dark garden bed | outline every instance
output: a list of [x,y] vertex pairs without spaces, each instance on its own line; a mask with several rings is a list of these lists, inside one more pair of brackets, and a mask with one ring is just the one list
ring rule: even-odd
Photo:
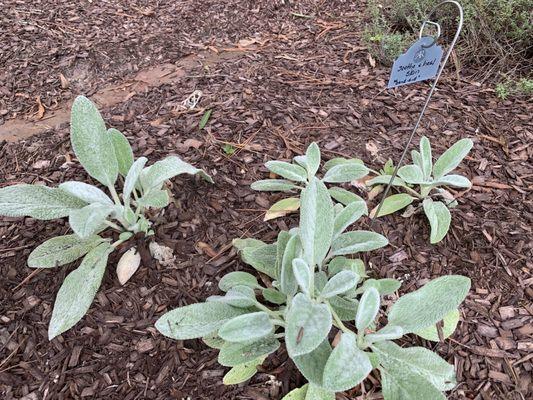
[[[169,265],[142,266],[127,284],[120,287],[112,267],[119,257],[114,254],[91,310],[75,327],[49,343],[46,333],[55,297],[63,279],[75,266],[37,271],[26,266],[27,255],[42,241],[69,230],[65,220],[39,221],[29,218],[0,218],[0,393],[2,399],[187,399],[277,399],[305,382],[283,349],[269,357],[249,384],[225,387],[221,379],[227,369],[216,363],[216,352],[198,340],[172,341],[155,330],[154,321],[168,310],[205,299],[218,291],[217,282],[225,271],[248,270],[230,246],[233,238],[250,237],[273,242],[279,230],[295,226],[297,216],[262,222],[264,212],[280,195],[252,191],[249,183],[269,176],[263,162],[273,159],[289,159],[303,152],[311,141],[319,143],[325,159],[341,156],[359,157],[376,170],[390,157],[397,161],[429,88],[423,83],[385,92],[388,69],[377,65],[360,42],[362,2],[336,1],[285,5],[281,2],[200,1],[142,3],[121,7],[95,1],[85,12],[74,5],[45,0],[29,8],[14,1],[4,5],[0,25],[9,35],[0,46],[0,118],[31,123],[36,120],[35,96],[39,96],[46,110],[43,117],[69,105],[76,93],[90,94],[111,83],[117,83],[148,66],[178,62],[184,55],[237,47],[243,54],[204,67],[199,57],[177,81],[125,94],[125,101],[101,110],[108,124],[126,133],[136,156],[148,156],[152,162],[173,153],[209,173],[215,179],[215,186],[185,175],[172,180],[173,203],[156,218],[156,241],[172,248],[177,259]],[[452,226],[446,238],[436,246],[429,245],[429,225],[421,214],[405,219],[396,214],[382,218],[372,228],[387,237],[391,245],[365,255],[367,265],[375,277],[394,277],[403,281],[401,293],[410,292],[431,278],[454,273],[472,278],[472,289],[461,309],[461,320],[454,335],[440,345],[409,336],[411,342],[430,347],[455,366],[459,383],[449,396],[455,399],[525,399],[532,395],[532,213],[531,194],[533,181],[531,103],[524,100],[499,101],[490,87],[462,78],[468,74],[450,63],[413,144],[428,135],[437,155],[462,137],[474,139],[474,148],[458,169],[474,183],[472,189],[457,193],[459,206],[452,211]],[[66,123],[15,143],[0,135],[0,185],[41,182],[53,186],[67,180],[88,178],[73,156]],[[371,376],[360,386],[336,399],[380,399],[378,377]],[[197,88],[204,93],[196,111],[182,111],[180,103]],[[206,108],[214,110],[204,130],[197,126]],[[88,79],[75,81],[80,68],[86,69]],[[74,84],[61,87],[60,73]],[[362,188],[350,187],[361,196],[368,196]],[[357,226],[368,230],[367,216]],[[294,17],[293,12],[315,17]]]

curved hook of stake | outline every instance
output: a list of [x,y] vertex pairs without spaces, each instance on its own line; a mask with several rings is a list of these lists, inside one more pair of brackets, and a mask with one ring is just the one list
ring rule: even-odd
[[[444,66],[459,36],[462,29],[464,20],[463,9],[461,5],[457,1],[453,0],[445,0],[435,6],[429,14],[426,20],[423,24],[420,33],[421,34],[425,24],[427,20],[428,23],[436,24],[432,22],[431,23],[431,19],[439,8],[447,4],[452,4],[456,6],[459,14],[459,19],[457,28],[456,33],[450,45],[450,48],[443,62],[442,66]],[[440,27],[439,25],[438,30],[437,39],[440,35]]]
[[397,175],[398,171],[402,164],[414,136],[419,126],[434,92],[438,81],[454,47],[459,37],[463,24],[463,10],[461,5],[455,0],[445,0],[434,7],[426,20],[429,23],[436,24],[430,20],[432,16],[433,16],[437,9],[446,4],[452,4],[457,7],[459,14],[458,26],[455,35],[443,60],[429,92],[427,98],[416,123],[409,137],[399,161],[396,166],[386,187],[381,200],[371,220],[370,228],[378,215],[389,192],[393,182]]
[[420,38],[421,40],[424,29],[426,26],[426,24],[432,25],[436,27],[437,29],[437,33],[434,37],[433,35],[433,40],[430,44],[426,45],[422,44],[423,49],[424,48],[428,48],[432,46],[436,43],[439,38],[441,34],[441,28],[440,24],[427,20],[425,21],[424,21],[419,32],[419,40]]

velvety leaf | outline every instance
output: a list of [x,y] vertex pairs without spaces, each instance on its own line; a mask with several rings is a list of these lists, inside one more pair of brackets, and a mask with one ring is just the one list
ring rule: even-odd
[[66,235],[52,238],[46,241],[33,250],[30,254],[27,261],[29,268],[50,268],[64,265],[72,262],[83,256],[96,247],[104,240],[100,236],[94,235],[87,238],[83,239],[76,235]]
[[87,172],[91,176],[106,186],[113,186],[118,176],[118,164],[113,144],[111,138],[107,133],[104,121],[95,105],[87,98],[83,96],[78,96],[73,103],[71,113],[71,141],[74,152],[79,161]]
[[239,239],[233,239],[232,244],[236,249],[240,252],[247,248],[258,248],[266,245],[267,244],[259,240],[251,238],[247,238],[243,239],[237,238]]
[[297,356],[309,353],[318,347],[327,336],[332,326],[332,317],[329,309],[326,304],[317,304],[302,293],[298,293],[294,298],[287,313],[287,324],[285,334],[286,344],[289,355],[293,358]]
[[[367,181],[366,180],[366,185],[369,186],[378,185],[376,184],[384,185],[388,185],[392,177],[392,175],[379,175]],[[405,182],[401,179],[397,177],[395,177],[393,181],[392,186],[406,186]]]
[[337,165],[328,170],[324,176],[323,182],[332,183],[338,183],[349,182],[360,179],[366,176],[369,172],[368,168],[362,164],[358,163],[348,163],[344,164]]
[[203,171],[182,160],[177,156],[170,156],[151,165],[145,176],[141,175],[141,180],[143,187],[146,191],[156,188],[160,188],[161,184],[165,181],[181,174],[200,175],[205,180],[213,184],[212,178]]
[[125,177],[134,161],[133,152],[129,143],[127,139],[121,132],[113,128],[111,128],[107,131],[111,138],[111,139],[118,165],[118,170],[121,175]]
[[377,233],[370,231],[353,231],[339,235],[333,242],[331,246],[334,255],[343,255],[361,252],[371,251],[385,246],[388,244],[388,240],[383,236]]
[[287,296],[281,292],[275,289],[271,288],[267,288],[262,290],[262,294],[265,300],[274,304],[279,304],[277,305],[285,304],[287,300]]
[[457,275],[448,275],[433,280],[414,292],[402,296],[392,307],[388,316],[389,324],[402,327],[406,333],[414,332],[428,327],[434,325],[452,311],[457,309],[460,304],[465,298],[470,288],[470,279],[466,277]]
[[345,270],[334,275],[326,284],[322,290],[320,296],[323,298],[329,298],[334,296],[340,294],[344,293],[356,286],[360,278],[357,274],[351,271]]
[[262,356],[252,361],[234,366],[231,370],[227,372],[223,378],[223,385],[233,385],[245,382],[256,374],[257,370],[257,366],[261,365],[265,358],[266,357]]
[[58,188],[51,188],[40,185],[19,184],[5,187],[0,189],[0,215],[11,217],[16,217],[27,216],[38,219],[47,220],[64,217],[68,215],[71,211],[84,207],[87,203]]
[[425,183],[424,174],[420,167],[416,165],[410,164],[412,165],[408,165],[401,167],[398,171],[398,175],[401,179],[407,183],[412,184],[418,184]]
[[394,173],[395,167],[393,162],[392,159],[389,158],[386,162],[383,167],[383,173],[386,175],[391,175]]
[[361,277],[366,277],[365,266],[363,261],[359,259],[349,259],[343,256],[337,256],[330,261],[328,265],[328,272],[329,276],[332,276],[343,270],[348,270],[352,271]]
[[293,235],[288,241],[284,251],[281,264],[280,281],[280,288],[283,293],[287,295],[292,296],[296,293],[298,284],[293,271],[293,262],[301,254],[301,247],[299,235]]
[[306,151],[306,167],[308,174],[309,179],[314,176],[318,170],[320,165],[321,157],[320,150],[317,144],[313,141],[308,147]]
[[380,280],[372,279],[365,280],[365,281],[361,289],[363,291],[370,287],[376,288],[381,296],[391,294],[400,288],[401,282],[395,279],[390,278],[378,279]]
[[413,164],[419,167],[421,171],[422,169],[423,171],[423,165],[422,158],[421,154],[417,151],[416,150],[412,150],[411,153]]
[[355,320],[355,318],[358,306],[358,301],[353,299],[347,299],[343,297],[338,296],[334,296],[330,298],[329,297],[328,302],[331,306],[339,318],[343,321],[351,321]]
[[250,265],[260,272],[264,273],[277,280],[276,267],[277,247],[275,243],[256,247],[247,247],[242,250],[241,257],[244,262]]
[[384,400],[396,400],[400,399],[405,400],[425,400],[429,399],[440,400],[446,400],[446,397],[437,388],[432,385],[422,376],[417,374],[413,374],[408,371],[401,375],[398,370],[395,368],[391,374],[387,369],[380,367],[382,393]]
[[325,271],[319,271],[314,273],[314,286],[317,293],[321,292],[325,286],[328,280],[328,277]]
[[270,171],[284,178],[292,181],[301,182],[307,182],[307,173],[305,169],[298,165],[293,164],[281,161],[268,161],[265,165]]
[[445,237],[449,229],[451,219],[451,215],[449,210],[444,203],[439,201],[435,202],[430,198],[426,198],[423,202],[423,209],[429,221],[431,229],[430,240],[431,244],[437,243]]
[[225,303],[232,306],[240,308],[248,308],[253,306],[256,304],[255,291],[251,287],[240,285],[232,287],[224,296],[210,296],[206,301],[215,301]]
[[308,387],[308,389],[306,393],[305,400],[335,400],[335,393],[329,390],[323,388],[319,386],[312,383],[310,383]]
[[[445,339],[451,336],[454,332],[458,323],[460,315],[459,310],[453,310],[444,316],[443,320],[442,335],[442,339]],[[417,335],[427,340],[438,342],[440,341],[436,325],[432,325],[428,327],[414,332]]]
[[423,175],[426,181],[431,175],[432,171],[432,154],[431,147],[428,137],[422,136],[420,143],[420,152]]
[[322,385],[323,379],[324,368],[329,357],[332,351],[331,345],[326,338],[319,346],[309,353],[298,356],[291,357],[298,369],[307,380],[312,383],[318,385]]
[[245,342],[262,338],[269,335],[273,331],[274,327],[267,313],[263,311],[250,313],[238,316],[228,321],[221,326],[217,334],[224,340],[228,342]]
[[178,308],[166,313],[158,319],[155,325],[156,329],[165,336],[175,339],[181,340],[199,338],[209,335],[219,329],[224,323],[233,318],[246,312],[246,310],[241,309],[219,302],[207,302],[205,303],[198,303]]
[[306,384],[300,388],[298,388],[294,389],[285,395],[281,400],[305,400],[305,398],[309,384]]
[[[414,197],[407,194],[402,193],[400,194],[395,194],[390,196],[385,199],[377,217],[380,217],[391,214],[404,208],[413,202],[415,199]],[[373,219],[377,210],[377,205],[372,211],[370,215]]]
[[143,207],[162,208],[166,207],[170,202],[170,198],[167,190],[161,189],[163,190],[153,189],[137,200],[137,204]]
[[129,204],[129,200],[134,189],[138,181],[142,171],[145,165],[148,160],[144,157],[140,157],[134,162],[127,173],[124,184],[123,195],[125,204]]
[[226,342],[222,339],[215,333],[211,333],[211,334],[206,336],[202,338],[202,341],[208,346],[215,349],[220,349]]
[[337,187],[330,187],[328,191],[331,197],[338,202],[346,206],[353,202],[366,203],[361,197],[345,189]]
[[107,263],[108,256],[115,249],[107,243],[102,243],[87,253],[79,267],[67,275],[57,294],[48,331],[49,341],[72,327],[85,315],[89,308],[101,283],[102,279]]
[[298,155],[293,158],[293,161],[307,170],[307,160],[305,155]]
[[68,181],[63,183],[59,185],[59,189],[87,203],[99,203],[104,204],[113,205],[113,201],[100,189],[92,185],[87,184],[83,182]]
[[370,286],[363,294],[360,299],[355,321],[356,325],[358,331],[362,331],[368,327],[375,319],[379,311],[380,303],[380,296],[378,291],[374,288]]
[[394,343],[389,341],[372,344],[372,349],[378,356],[381,366],[391,376],[401,381],[402,377],[408,381],[410,376],[414,375],[418,375],[424,378],[428,383],[436,388],[440,391],[452,389],[455,385],[455,377],[454,366],[450,364],[431,351],[422,347],[416,347],[402,348]]
[[252,190],[261,191],[288,191],[294,189],[298,189],[299,187],[291,182],[287,180],[275,179],[265,179],[267,180],[262,180],[254,182],[250,185]]
[[82,239],[86,238],[98,232],[104,222],[107,218],[114,210],[113,206],[97,203],[92,203],[80,209],[71,211],[69,215],[69,224],[73,231]]
[[464,176],[451,174],[452,175],[446,175],[431,183],[434,186],[441,185],[445,186],[449,186],[461,188],[470,188],[472,185],[470,181]]
[[323,387],[335,392],[344,391],[353,388],[365,379],[372,369],[372,366],[366,353],[359,349],[357,345],[357,337],[352,333],[342,333],[339,343],[333,350],[324,368]]
[[300,206],[300,198],[287,198],[279,201],[273,204],[265,214],[263,221],[267,221],[270,220],[287,215],[298,210]]
[[374,333],[368,334],[365,337],[366,342],[369,343],[398,339],[402,337],[404,333],[403,329],[400,327],[392,325],[387,325],[380,330]]
[[336,166],[343,165],[351,165],[355,164],[364,165],[363,161],[362,160],[353,158],[354,159],[348,159],[340,157],[339,157],[328,160],[324,165],[324,170],[327,171]]
[[302,191],[301,198],[300,223],[300,233],[305,259],[311,267],[315,265],[321,265],[329,250],[332,239],[334,218],[333,204],[326,187],[319,179],[313,178],[307,187]]
[[473,146],[473,141],[470,139],[461,139],[440,156],[434,165],[433,172],[435,180],[438,180],[442,177],[450,172],[455,169],[469,152]]
[[251,288],[261,288],[257,280],[252,274],[245,272],[239,271],[235,271],[227,274],[222,277],[219,282],[218,286],[222,291],[226,292],[233,287],[242,285],[243,286],[247,286]]
[[218,361],[220,365],[231,367],[246,363],[274,352],[279,348],[280,344],[276,338],[272,337],[267,337],[255,341],[231,343],[226,343],[220,350]]
[[365,202],[356,202],[349,203],[335,218],[334,223],[334,227],[333,236],[336,237],[342,233],[349,226],[358,220],[362,216],[367,214],[368,210]]
[[292,262],[292,269],[294,278],[296,283],[300,286],[301,290],[305,293],[309,293],[310,289],[311,281],[311,271],[309,265],[302,259],[294,259]]

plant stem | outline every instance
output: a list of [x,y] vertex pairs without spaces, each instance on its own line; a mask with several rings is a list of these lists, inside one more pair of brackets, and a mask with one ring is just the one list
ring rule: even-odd
[[422,199],[423,197],[422,195],[417,192],[413,189],[408,187],[409,186],[402,186],[403,188],[411,194],[418,198],[418,199]]
[[262,304],[256,301],[255,306],[258,308],[263,311],[264,311],[276,319],[280,317],[281,313],[272,310]]
[[104,221],[105,224],[114,229],[122,233],[123,231],[124,233],[124,229],[123,229],[118,225],[110,221]]
[[118,240],[110,245],[115,248],[116,248],[121,244],[125,242],[127,240]]
[[285,321],[278,319],[273,319],[270,321],[276,325],[280,325],[279,326],[285,327],[286,325]]
[[121,205],[121,202],[117,192],[116,191],[115,187],[111,185],[109,185],[108,188],[111,194],[116,205]]
[[326,302],[332,314],[334,320],[338,328],[342,330],[343,332],[348,333],[352,333],[352,331],[348,328],[346,327],[333,309],[331,305],[327,302]]

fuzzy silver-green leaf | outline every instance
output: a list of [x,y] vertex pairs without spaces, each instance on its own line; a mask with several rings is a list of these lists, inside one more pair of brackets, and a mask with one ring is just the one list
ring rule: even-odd
[[301,240],[304,251],[304,257],[310,266],[321,265],[329,250],[332,241],[334,218],[333,203],[326,187],[321,181],[314,177],[302,192],[301,196],[300,219],[300,232]]
[[341,337],[339,342],[330,355],[324,369],[323,383],[323,387],[332,391],[338,392],[347,390],[353,388],[365,379],[372,370],[372,366],[367,354],[358,348],[355,334],[351,333],[342,333]]
[[94,203],[100,203],[104,204],[113,205],[113,201],[100,189],[92,185],[83,182],[70,181],[59,184],[59,189],[72,195],[89,204]]
[[107,263],[108,256],[115,249],[107,243],[102,243],[87,254],[78,268],[71,272],[65,279],[57,294],[48,331],[49,341],[72,327],[85,315],[94,299],[96,293],[101,284],[102,279]]
[[109,215],[114,211],[114,207],[112,206],[99,203],[92,203],[81,209],[71,211],[69,215],[69,224],[73,231],[81,238],[86,238],[96,233],[100,230],[102,225]]
[[458,275],[449,275],[432,280],[419,289],[403,296],[393,305],[389,313],[388,318],[389,324],[402,327],[406,333],[411,333],[435,324],[442,319],[450,312],[456,309],[465,298],[470,288],[470,279],[466,277]]
[[48,220],[67,216],[72,211],[84,207],[87,203],[58,188],[51,188],[40,185],[19,184],[5,187],[0,189],[0,215],[11,217],[16,217],[27,216],[43,220]]
[[71,113],[71,141],[74,152],[79,161],[88,173],[91,176],[106,186],[113,186],[118,176],[118,164],[114,148],[111,137],[107,132],[104,121],[95,105],[87,98],[83,96],[78,96],[73,103]]
[[263,311],[240,315],[228,321],[222,325],[218,331],[218,335],[227,342],[243,342],[260,339],[268,335],[272,332],[274,327],[267,313]]
[[66,235],[52,238],[46,241],[33,250],[30,254],[27,261],[28,267],[33,268],[51,268],[61,266],[73,262],[86,254],[101,243],[103,239],[97,235],[93,235],[83,239],[76,235]]
[[107,131],[109,136],[110,135],[118,165],[118,169],[120,174],[125,177],[134,161],[133,152],[129,143],[127,139],[121,132],[114,128],[111,128]]
[[247,311],[219,302],[207,302],[205,303],[199,303],[177,308],[166,313],[158,319],[155,325],[156,329],[165,336],[175,339],[182,340],[204,337],[218,330],[224,323],[233,318],[246,312]]
[[289,308],[286,319],[287,323],[285,335],[287,350],[290,356],[293,357],[309,353],[318,347],[327,336],[332,326],[332,316],[327,304],[319,304],[310,299],[304,293],[300,293],[295,296]]

